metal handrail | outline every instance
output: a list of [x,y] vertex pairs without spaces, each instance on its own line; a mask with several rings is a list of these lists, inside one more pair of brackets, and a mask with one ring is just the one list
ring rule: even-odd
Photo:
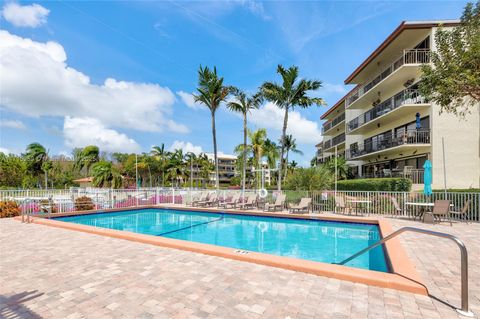
[[419,228],[411,227],[403,227],[398,230],[392,233],[381,240],[356,253],[339,263],[339,265],[343,265],[348,262],[369,251],[381,245],[387,241],[407,231],[415,232],[449,239],[455,242],[460,249],[461,255],[461,308],[456,310],[459,314],[465,316],[470,317],[474,317],[474,313],[469,310],[468,299],[468,255],[467,250],[464,244],[461,240],[454,236],[449,234],[438,232],[428,230]]

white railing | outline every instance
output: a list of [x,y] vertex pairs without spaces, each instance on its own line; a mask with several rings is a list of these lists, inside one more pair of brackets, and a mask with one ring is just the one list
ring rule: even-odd
[[[0,201],[15,201],[20,207],[22,213],[31,215],[40,214],[51,214],[77,211],[82,210],[97,210],[149,206],[164,204],[175,204],[190,205],[193,200],[208,192],[212,194],[217,192],[211,189],[187,189],[160,188],[124,189],[73,188],[69,190],[0,190]],[[480,192],[446,192],[434,192],[430,197],[418,192],[346,191],[338,191],[336,195],[343,198],[346,204],[353,200],[366,200],[365,204],[357,207],[351,202],[350,207],[354,214],[356,209],[368,214],[391,216],[413,217],[418,213],[411,205],[405,204],[410,202],[431,203],[438,199],[450,199],[453,211],[461,211],[466,202],[469,201],[469,208],[466,215],[452,216],[460,220],[480,222]],[[312,197],[312,204],[311,211],[316,213],[331,212],[343,213],[335,204],[335,192],[331,190],[319,191],[282,191],[287,197],[286,207],[292,204],[298,203],[302,197]],[[228,199],[236,194],[241,195],[242,190],[218,190],[219,199]],[[263,202],[272,202],[279,192],[269,191]],[[244,196],[259,193],[255,190],[247,190]],[[395,199],[401,211],[397,210],[392,199]]]
[[399,68],[404,65],[413,64],[418,64],[429,63],[431,54],[429,49],[414,49],[410,50],[404,50],[403,54],[379,73],[365,82],[366,84],[360,85],[349,93],[346,99],[346,108],[353,103],[390,75]]

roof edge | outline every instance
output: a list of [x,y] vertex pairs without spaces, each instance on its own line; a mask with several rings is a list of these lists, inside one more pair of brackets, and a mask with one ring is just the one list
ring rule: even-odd
[[344,81],[345,84],[350,84],[353,79],[375,58],[399,35],[405,30],[410,29],[423,29],[435,27],[442,25],[454,26],[461,24],[460,20],[440,20],[436,21],[402,21],[398,27],[366,58]]

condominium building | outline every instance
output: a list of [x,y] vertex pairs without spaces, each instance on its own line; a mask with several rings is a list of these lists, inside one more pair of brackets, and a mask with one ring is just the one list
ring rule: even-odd
[[[422,97],[418,90],[418,86],[421,79],[421,64],[430,63],[431,52],[436,49],[434,34],[441,24],[445,29],[457,26],[459,21],[424,21],[422,22],[404,22],[363,62],[346,78],[345,83],[357,85],[350,92],[321,117],[327,121],[324,125],[324,141],[332,141],[328,148],[323,144],[323,155],[331,155],[332,145],[336,142],[339,151],[345,149],[345,156],[357,176],[375,178],[399,176],[410,178],[417,189],[423,184],[424,164],[428,158],[432,163],[433,189],[443,188],[445,183],[450,188],[480,188],[480,106],[476,105],[463,119],[448,113],[440,113],[440,107]],[[335,122],[340,127],[344,123],[343,128],[335,127]],[[344,121],[340,116],[344,110]]]
[[[229,184],[231,180],[236,174],[236,162],[237,158],[235,155],[221,154],[217,154],[219,169],[219,184]],[[214,163],[214,153],[206,153],[207,157]],[[215,172],[211,172],[210,179],[213,183],[216,180],[215,176]]]
[[346,136],[345,131],[345,98],[343,98],[339,101],[320,117],[325,121],[322,126],[323,141],[317,145],[317,162],[323,163],[334,157],[336,152],[338,156],[345,156],[345,140]]

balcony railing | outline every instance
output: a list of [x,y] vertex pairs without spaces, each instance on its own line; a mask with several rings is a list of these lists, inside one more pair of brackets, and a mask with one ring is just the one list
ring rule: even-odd
[[387,77],[403,65],[410,64],[421,64],[430,62],[430,49],[413,49],[411,50],[404,50],[403,54],[396,60],[375,77],[365,82],[367,84],[361,85],[350,93],[346,99],[346,105],[347,107],[354,102]]
[[381,178],[402,177],[407,178],[411,180],[413,184],[424,184],[424,169],[408,169],[406,166],[405,169],[382,169],[375,173],[371,174],[361,174],[363,175],[356,178]]
[[427,103],[426,99],[421,95],[417,89],[406,89],[393,96],[364,113],[359,116],[348,122],[347,131],[350,132],[359,127],[385,114],[386,114],[399,107],[406,104],[414,104]]
[[343,133],[325,142],[324,143],[324,150],[328,149],[329,148],[333,147],[339,144],[340,144],[345,141],[345,133]]
[[391,148],[402,145],[417,144],[430,144],[430,129],[421,129],[417,130],[415,129],[412,130],[406,130],[400,133],[395,134],[393,133],[387,136],[380,140],[375,141],[369,140],[364,141],[364,143],[359,145],[356,147],[350,147],[346,153],[347,159],[351,159],[379,151]]
[[329,121],[323,124],[322,130],[322,134],[323,133],[329,130],[333,127],[345,120],[345,113],[342,113],[342,114],[338,116],[331,121]]

